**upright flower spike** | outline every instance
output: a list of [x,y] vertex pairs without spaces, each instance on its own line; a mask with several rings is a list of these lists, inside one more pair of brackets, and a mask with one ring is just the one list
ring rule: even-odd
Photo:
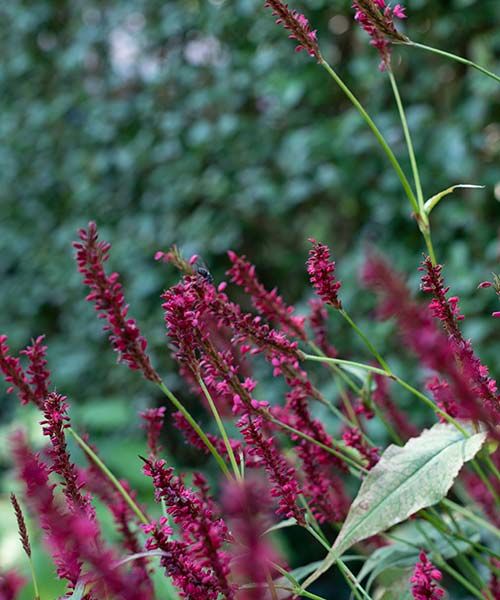
[[309,241],[313,244],[313,248],[309,251],[309,258],[307,262],[307,270],[312,284],[318,296],[322,299],[324,303],[332,306],[337,309],[342,309],[342,304],[338,294],[341,287],[341,282],[337,281],[335,277],[335,262],[330,259],[330,251],[327,245],[318,242],[314,239],[310,237]]
[[63,479],[63,490],[67,500],[68,506],[71,512],[82,512],[91,520],[95,520],[95,513],[88,494],[82,494],[78,473],[75,466],[71,461],[67,447],[65,435],[65,430],[69,425],[69,418],[67,414],[67,408],[66,397],[54,392],[47,397],[43,406],[44,418],[41,422],[44,435],[50,438],[51,446],[49,451],[52,462],[51,471],[56,473]]
[[294,307],[286,305],[276,288],[270,291],[267,290],[257,278],[255,266],[248,262],[245,256],[238,256],[234,251],[229,251],[228,256],[233,266],[227,271],[227,275],[231,277],[232,282],[244,288],[245,292],[250,295],[254,307],[267,319],[272,323],[281,327],[286,334],[293,337],[297,337],[304,341],[306,340],[306,335],[304,329],[305,317],[298,317],[293,315]]
[[390,67],[391,49],[391,42],[408,42],[408,38],[396,29],[394,18],[402,20],[406,18],[405,9],[401,4],[397,4],[393,7],[386,4],[385,0],[354,0],[353,7],[355,10],[355,19],[363,29],[371,38],[371,43],[379,52],[381,59],[380,69],[384,70]]
[[31,547],[29,537],[23,512],[15,494],[11,492],[10,497],[11,503],[15,513],[16,519],[18,526],[19,537],[24,551],[28,558],[31,558]]
[[437,583],[442,579],[442,574],[429,560],[425,552],[421,551],[419,555],[419,561],[416,565],[410,581],[412,585],[412,595],[415,600],[439,600],[444,597],[445,593],[443,589],[439,587]]
[[76,259],[79,271],[83,276],[83,282],[91,289],[86,299],[94,304],[100,318],[105,319],[107,323],[103,330],[110,332],[110,340],[114,350],[118,353],[119,359],[134,370],[140,370],[145,378],[156,383],[160,383],[160,378],[154,369],[147,353],[147,340],[142,336],[135,320],[128,316],[129,306],[126,304],[118,273],[106,274],[104,264],[109,258],[110,243],[98,240],[97,228],[95,222],[90,222],[87,228],[79,231],[80,242],[72,244],[76,250]]
[[277,17],[276,24],[281,25],[289,32],[289,38],[297,41],[296,51],[299,52],[305,50],[310,56],[315,58],[319,63],[322,59],[317,40],[317,34],[316,30],[312,30],[307,18],[302,14],[289,8],[288,5],[279,0],[265,0],[265,7],[271,8],[273,16]]

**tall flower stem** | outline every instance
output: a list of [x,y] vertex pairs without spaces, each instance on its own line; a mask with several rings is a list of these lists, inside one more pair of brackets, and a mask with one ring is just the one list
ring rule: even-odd
[[391,69],[388,69],[388,73],[403,129],[414,180],[417,197],[418,208],[418,212],[417,216],[419,228],[424,238],[428,252],[433,264],[437,263],[431,235],[429,219],[424,205],[425,203],[418,166],[416,158],[413,144],[404,108],[395,77]]
[[70,427],[67,430],[74,438],[78,444],[94,463],[103,473],[109,480],[120,494],[121,494],[125,501],[138,518],[143,524],[148,524],[149,520],[138,505],[132,498],[117,478],[104,463],[99,457],[85,441]]
[[213,456],[224,475],[231,478],[231,475],[227,466],[224,460],[217,450],[207,437],[201,428],[188,411],[183,405],[161,380],[159,384],[160,388],[177,410],[179,410],[186,419],[190,425],[200,438]]
[[408,198],[415,212],[418,213],[419,209],[418,203],[410,184],[402,168],[389,145],[384,137],[370,116],[357,98],[340,77],[322,57],[319,63],[328,73],[341,89],[358,111],[373,133],[392,165],[395,171],[398,176]]
[[234,474],[237,480],[241,479],[241,474],[236,459],[225,428],[216,406],[206,385],[201,376],[197,375],[198,382],[206,398],[216,422],[220,433],[223,439]]
[[412,41],[406,42],[393,42],[395,43],[422,49],[445,57],[460,63],[471,67],[479,71],[500,83],[500,76],[470,60],[446,51]]

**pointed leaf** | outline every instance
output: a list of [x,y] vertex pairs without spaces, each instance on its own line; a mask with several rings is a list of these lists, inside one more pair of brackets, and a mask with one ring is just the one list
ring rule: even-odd
[[402,521],[423,508],[430,506],[440,501],[447,493],[464,463],[472,459],[482,446],[486,438],[486,432],[476,433],[471,423],[463,422],[462,427],[471,437],[467,437],[452,425],[448,423],[434,425],[430,430],[425,430],[419,437],[410,439],[404,447],[392,445],[387,448],[379,462],[368,474],[351,506],[349,513],[337,538],[321,568],[308,578],[304,585],[308,585],[331,567],[340,556],[355,543],[381,532]]
[[452,186],[430,198],[430,199],[426,201],[424,205],[424,209],[427,215],[429,215],[434,207],[439,203],[442,198],[454,192],[454,190],[459,188],[480,189],[484,189],[485,186],[476,185],[470,184],[459,184]]

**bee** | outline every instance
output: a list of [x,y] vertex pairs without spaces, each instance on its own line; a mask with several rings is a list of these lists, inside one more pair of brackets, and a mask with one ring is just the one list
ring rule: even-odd
[[203,260],[200,258],[198,258],[194,265],[195,272],[207,282],[210,284],[214,284],[214,279]]

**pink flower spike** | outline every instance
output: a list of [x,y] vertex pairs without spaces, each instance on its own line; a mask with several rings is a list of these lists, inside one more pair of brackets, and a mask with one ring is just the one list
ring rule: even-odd
[[444,597],[445,593],[443,589],[439,587],[436,582],[442,580],[442,574],[429,560],[425,552],[421,551],[419,555],[419,561],[416,565],[410,581],[412,585],[412,595],[415,600],[439,600]]
[[327,245],[318,242],[312,238],[308,240],[313,244],[313,248],[309,251],[309,258],[307,262],[307,270],[310,277],[310,281],[319,297],[326,303],[341,311],[342,303],[338,295],[341,286],[341,282],[337,281],[334,274],[335,270],[335,262],[330,259],[330,251]]
[[322,59],[317,41],[316,30],[312,30],[307,18],[302,14],[289,8],[288,5],[279,0],[265,0],[265,7],[271,8],[273,16],[277,17],[276,24],[281,24],[284,28],[290,32],[289,38],[297,41],[296,51],[305,50],[311,57],[315,57],[319,63]]

